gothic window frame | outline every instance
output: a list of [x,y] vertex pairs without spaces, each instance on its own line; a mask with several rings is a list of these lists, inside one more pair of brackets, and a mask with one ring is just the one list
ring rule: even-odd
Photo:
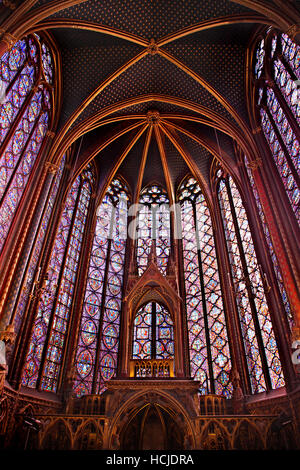
[[[202,328],[205,338],[205,344],[201,351],[206,350],[207,374],[206,385],[202,386],[200,393],[217,393],[231,398],[232,386],[230,382],[230,376],[232,356],[232,347],[230,337],[230,330],[227,315],[219,256],[217,239],[215,233],[215,226],[210,205],[200,183],[189,173],[184,178],[178,187],[177,194],[177,201],[181,205],[180,218],[182,241],[182,264],[185,278],[185,249],[184,222],[185,218],[184,209],[184,203],[188,202],[192,208],[193,225],[190,229],[187,241],[191,241],[190,237],[193,232],[196,254],[196,269],[200,284],[199,301],[203,315],[203,323]],[[191,355],[190,330],[194,327],[189,319],[189,305],[187,305],[187,279],[185,279],[184,286],[186,309],[186,326],[190,364],[192,360]],[[214,257],[214,268],[210,267],[214,272],[206,284],[209,269],[207,261],[212,253]],[[203,215],[207,218],[203,225],[207,230],[204,236],[200,241],[201,219]],[[226,358],[224,369],[217,364],[218,356]],[[213,332],[214,326],[218,323],[222,326],[220,333]],[[224,341],[223,348],[216,348],[216,344],[219,338]],[[188,261],[192,264],[189,254],[193,251],[191,247],[188,251]],[[213,287],[207,287],[210,281],[215,281]],[[218,335],[224,330],[225,340]],[[200,339],[202,333],[197,332]],[[194,296],[188,300],[193,301]]]
[[[96,172],[93,164],[88,164],[77,177],[72,180],[65,191],[63,204],[57,221],[56,230],[52,241],[46,268],[49,275],[44,282],[45,289],[42,290],[38,298],[30,338],[25,356],[22,376],[22,382],[24,386],[48,391],[57,392],[60,386],[61,377],[64,365],[76,291],[78,282],[78,274],[82,259],[84,242],[88,228],[89,210],[95,185],[95,178]],[[59,256],[60,261],[55,262],[56,253],[54,254],[56,244],[65,238],[63,234],[64,228],[63,220],[70,215],[71,221],[68,225],[65,243]],[[30,369],[30,356],[39,348],[38,369],[33,380],[33,375],[26,377],[26,367]],[[55,353],[50,350],[61,349],[61,362],[55,362]],[[78,267],[76,273],[71,274],[72,268],[66,263],[71,263],[72,259]],[[44,330],[44,340],[39,342],[39,328]],[[78,225],[80,216],[85,219],[80,231]],[[79,250],[75,247],[78,234],[80,242]],[[51,377],[51,363],[53,368],[56,377]],[[67,313],[60,317],[59,313],[61,309]],[[60,331],[59,324],[65,322]],[[69,285],[69,291],[62,285]],[[48,295],[51,303],[48,309],[49,302]],[[72,200],[71,205],[67,202]],[[72,249],[71,242],[74,244]],[[37,335],[35,332],[37,326]]]
[[[159,249],[161,248],[158,244],[157,240],[162,240],[159,232],[161,227],[157,227],[156,220],[154,225],[152,218],[153,213],[151,207],[156,205],[161,206],[167,205],[170,208],[170,202],[168,194],[165,188],[160,183],[152,182],[148,184],[141,190],[138,203],[139,207],[138,213],[136,217],[137,229],[137,237],[135,246],[136,252],[135,258],[136,258],[137,267],[139,276],[140,276],[145,272],[148,263],[148,259],[153,241],[154,240],[156,251],[156,257],[159,269],[163,275],[167,275],[167,267],[171,252],[172,232],[170,212],[168,212],[169,217],[167,224],[169,226],[162,229],[167,231],[168,235],[162,243],[163,257],[159,253]],[[140,231],[146,231],[144,221],[142,227],[140,225],[140,214],[142,214],[146,207],[148,211],[147,216],[149,221],[151,217],[151,228],[148,224],[147,231],[150,232],[150,236],[147,236],[147,241],[140,244],[141,237],[140,236]],[[153,188],[157,188],[159,196],[165,198],[160,203],[158,198],[150,194]],[[143,201],[143,197],[150,200],[152,196],[152,201]],[[159,212],[160,219],[163,219],[162,213]],[[153,231],[155,231],[155,238],[153,238]],[[143,252],[140,256],[139,251]]]
[[[300,221],[300,164],[299,155],[300,149],[299,128],[300,118],[299,87],[295,84],[300,78],[300,66],[294,68],[285,51],[283,44],[290,40],[295,46],[295,55],[298,48],[286,34],[272,28],[262,30],[249,52],[251,56],[250,63],[250,82],[253,86],[251,113],[256,128],[261,130],[262,139],[264,140],[269,164],[276,179],[281,196],[285,202],[285,206],[296,229]],[[263,40],[263,47],[260,46]]]
[[[1,139],[1,151],[3,155],[13,155],[13,146],[15,141],[16,156],[8,173],[3,165],[3,174],[7,175],[1,196],[1,204],[6,202],[6,211],[10,209],[10,221],[1,248],[1,257],[4,256],[6,245],[10,235],[15,230],[16,220],[19,216],[25,200],[32,189],[43,158],[43,150],[46,144],[46,137],[54,131],[58,122],[61,105],[60,55],[51,35],[46,32],[36,32],[28,35],[17,41],[15,45],[1,57],[3,65],[1,77],[6,84],[5,93],[5,100],[1,110],[11,121]],[[20,98],[21,103],[18,107],[15,96],[20,94],[23,79],[27,87],[23,102]],[[17,199],[14,209],[7,199],[13,190],[16,194]],[[22,187],[16,186],[14,182],[16,178],[25,181]],[[20,145],[17,151],[16,134],[20,135]],[[30,69],[33,77],[31,82],[29,78]],[[18,67],[17,64],[18,56],[20,60]],[[34,106],[38,110],[33,112]],[[10,117],[6,110],[10,110]]]
[[[231,189],[235,187],[242,208],[246,217],[250,240],[250,253],[251,251],[251,242],[255,257],[254,265],[256,263],[259,269],[259,256],[255,244],[255,238],[252,233],[253,229],[248,213],[248,209],[245,203],[243,193],[233,177],[218,166],[214,173],[214,186],[216,190],[217,205],[222,227],[229,270],[229,285],[232,292],[236,310],[238,314],[239,333],[244,357],[246,357],[247,369],[246,378],[249,389],[252,394],[279,388],[285,386],[285,379],[282,367],[282,359],[277,345],[278,339],[274,330],[274,324],[268,299],[267,285],[264,281],[263,274],[260,269],[251,272],[246,253],[240,230],[240,224],[236,211],[236,203]],[[271,323],[273,337],[269,336],[268,347],[271,343],[275,347],[281,373],[277,378],[279,385],[273,387],[270,370],[275,365],[266,354],[266,328],[263,336],[261,327],[263,323],[263,316],[258,307],[259,300],[255,301],[256,296],[266,307],[265,326]],[[231,238],[230,243],[236,244],[237,249],[234,254],[234,248],[230,249],[228,244],[229,236],[225,236],[228,229],[228,220],[225,225],[219,194],[221,182],[225,188],[228,199],[228,205],[235,237]],[[257,291],[259,295],[255,296],[252,284],[255,273],[257,277]],[[231,256],[238,258],[238,262],[234,264],[230,259]],[[260,368],[260,377],[255,377],[255,372]],[[252,329],[255,332],[248,336]],[[273,368],[272,376],[275,381]],[[233,183],[230,187],[230,179]],[[248,346],[248,353],[245,352]],[[258,362],[254,360],[255,356]]]
[[[137,360],[146,360],[144,361],[153,360],[175,360],[175,329],[174,318],[166,304],[160,300],[148,300],[141,303],[135,308],[132,316],[132,320],[130,328],[130,334],[131,340],[129,341],[130,347],[130,360],[136,361]],[[145,310],[151,303],[151,312],[146,312],[151,315],[151,324],[146,324],[150,332],[151,336],[148,342],[150,342],[150,351],[148,355],[142,357],[134,352],[135,343],[137,343],[140,338],[136,338],[136,332],[137,326],[135,323],[138,316],[145,313]],[[163,321],[171,330],[171,337],[168,343],[171,343],[172,352],[168,351],[167,357],[158,357],[158,345],[161,341],[158,329],[160,324],[157,321],[158,315],[162,312],[169,319]],[[156,308],[158,304],[159,309]],[[142,349],[144,349],[143,345]]]
[[[124,291],[125,279],[125,265],[127,258],[127,248],[128,212],[129,206],[132,196],[127,183],[120,175],[115,175],[110,184],[102,200],[98,205],[95,218],[94,229],[94,234],[91,244],[85,281],[83,298],[80,310],[79,333],[76,348],[74,390],[78,397],[90,393],[102,393],[106,390],[105,381],[105,368],[101,363],[110,352],[109,348],[105,351],[105,337],[104,332],[110,328],[118,328],[117,335],[111,336],[111,340],[115,340],[115,344],[111,345],[114,350],[114,369],[112,376],[116,374],[119,360],[120,333],[122,313],[122,296]],[[85,349],[81,339],[80,345],[80,335],[82,335],[84,326],[88,321],[92,321],[95,325],[95,345],[92,359],[92,363],[86,365],[91,368],[87,374],[80,377],[78,366],[80,363],[78,356],[86,351],[91,354],[88,347],[89,345]],[[101,231],[107,231],[106,247],[96,244],[96,233],[98,221],[98,211],[108,198],[110,202],[111,211],[115,211],[113,216],[108,217],[108,231],[105,224]],[[127,203],[126,228],[123,223],[124,235],[123,246],[120,251],[114,247],[117,242],[113,235],[121,209],[124,211],[124,208],[117,209],[121,199],[119,191],[121,187],[121,192],[126,194]],[[93,271],[92,262],[96,263],[94,252],[100,248],[106,252],[102,255],[104,269],[101,274],[101,289],[94,292],[90,285],[93,279],[89,271]],[[114,273],[122,277],[119,293],[121,298],[117,298],[113,294],[109,294],[109,279]],[[95,295],[98,300],[98,304],[93,306],[99,311],[92,315],[87,313],[89,304],[87,300],[91,295]],[[111,253],[115,256],[123,257],[121,268],[117,272],[113,269]],[[115,317],[110,322],[108,312],[113,301],[119,303],[118,310],[114,309]],[[107,373],[110,374],[111,370],[107,366]],[[118,187],[116,190],[116,181],[118,181]],[[91,372],[91,381],[88,376]]]

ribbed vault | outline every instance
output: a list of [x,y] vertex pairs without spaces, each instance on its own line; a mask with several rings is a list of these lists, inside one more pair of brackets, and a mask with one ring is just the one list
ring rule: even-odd
[[[215,157],[232,173],[237,175],[233,143],[238,144],[250,159],[254,159],[257,152],[248,115],[245,85],[247,79],[246,56],[252,35],[260,29],[271,26],[286,30],[295,23],[299,13],[294,6],[286,7],[282,0],[274,2],[247,0],[145,0],[137,2],[133,0],[70,0],[66,1],[26,0],[22,6],[22,17],[11,15],[2,27],[17,38],[29,33],[47,31],[53,36],[61,60],[62,86],[61,112],[57,117],[57,130],[48,159],[57,164],[71,145],[80,146],[81,152],[74,166],[73,178],[90,161],[95,158],[101,174],[100,191],[102,196],[112,177],[118,172],[126,179],[136,197],[142,187],[154,181],[164,185],[170,196],[175,194],[178,185],[187,172],[191,172],[203,185],[205,191],[209,194],[209,175],[212,161]],[[278,15],[278,5],[282,11]]]

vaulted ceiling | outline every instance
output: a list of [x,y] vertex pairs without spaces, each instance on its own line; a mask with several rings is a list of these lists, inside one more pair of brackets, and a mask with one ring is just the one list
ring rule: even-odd
[[125,178],[134,194],[147,184],[155,181],[162,184],[174,195],[181,180],[190,171],[203,183],[209,193],[209,173],[214,156],[220,156],[225,165],[234,171],[236,167],[233,146],[236,135],[251,133],[246,104],[246,53],[249,42],[257,29],[273,23],[262,11],[248,5],[267,2],[216,0],[84,0],[61,2],[41,0],[33,4],[30,15],[42,12],[53,4],[66,4],[66,8],[52,8],[30,27],[30,31],[48,30],[54,38],[61,56],[62,74],[62,105],[57,134],[53,149],[53,160],[73,142],[81,142],[81,155],[79,159],[81,166],[90,158],[95,158],[99,167],[103,192],[113,175],[120,174]]

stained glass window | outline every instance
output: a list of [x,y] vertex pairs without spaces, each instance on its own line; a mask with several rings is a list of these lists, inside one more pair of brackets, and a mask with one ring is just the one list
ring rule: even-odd
[[148,259],[153,239],[156,247],[156,255],[158,268],[165,275],[167,271],[167,265],[170,252],[170,231],[169,200],[165,191],[160,187],[155,184],[144,189],[141,193],[139,204],[140,208],[138,218],[137,260],[139,275],[142,275],[146,268],[148,263]]
[[[267,33],[267,39],[259,41],[256,51],[256,58],[254,74],[257,79],[257,104],[259,108],[261,126],[282,183],[297,221],[300,223],[300,182],[299,178],[300,164],[300,145],[295,130],[300,121],[300,106],[298,81],[300,77],[300,48],[285,34],[277,35],[270,29]],[[266,42],[271,42],[270,57],[266,57]],[[273,84],[268,78],[268,72],[264,70],[268,64],[272,74]]]
[[212,224],[209,209],[204,196],[198,184],[194,178],[189,178],[181,186],[179,196],[181,209],[185,288],[190,357],[190,371],[193,378],[200,381],[200,394],[215,393],[223,395],[229,398],[233,389],[229,381],[229,375],[231,368],[231,361],[226,322],[224,310]]
[[141,307],[136,314],[134,322],[132,359],[172,359],[174,356],[174,335],[173,322],[168,311],[164,306],[154,302],[149,302]]
[[52,184],[47,197],[46,198],[47,202],[43,208],[36,232],[35,237],[34,235],[30,254],[24,274],[22,285],[16,305],[16,314],[14,324],[15,333],[18,333],[26,306],[29,301],[31,294],[34,294],[34,281],[38,281],[39,271],[39,261],[48,226],[61,180],[65,162],[65,155],[62,159],[55,178]]
[[114,376],[116,372],[118,355],[121,307],[127,228],[127,213],[129,197],[127,188],[119,179],[115,179],[111,184],[97,212],[97,220],[91,254],[84,301],[80,326],[80,330],[75,363],[76,370],[75,391],[77,396],[93,393],[102,393],[105,389],[105,382]]
[[[0,58],[0,83],[1,87],[0,96],[0,173],[0,253],[2,250],[16,212],[36,163],[45,135],[48,129],[52,111],[51,107],[52,97],[54,91],[50,81],[46,84],[43,78],[44,74],[53,75],[53,61],[51,52],[45,41],[35,34],[19,41],[7,52]],[[40,54],[43,49],[47,50],[47,71]]]
[[232,178],[221,177],[218,183],[218,195],[231,271],[228,275],[232,278],[234,294],[239,315],[241,331],[244,346],[244,350],[247,361],[252,393],[264,392],[268,387],[275,389],[285,384],[275,336],[265,294],[261,271],[257,259],[247,216],[240,194]]
[[22,383],[26,386],[34,388],[40,383],[40,389],[56,392],[68,328],[76,279],[80,257],[83,237],[92,190],[93,180],[91,169],[87,168],[74,182],[66,200],[57,231],[47,271],[48,277],[45,288],[40,297],[25,365]]
[[279,289],[285,310],[291,327],[293,326],[293,319],[290,306],[284,285],[282,276],[280,268],[277,257],[275,253],[271,236],[268,227],[265,216],[257,189],[247,157],[245,155],[245,165],[247,172],[249,180],[256,204],[257,208],[261,221],[262,226],[267,244],[277,280]]
[[293,42],[288,36],[287,34],[282,34],[281,36],[281,40],[282,52],[286,61],[288,62],[298,79],[300,79],[300,47]]

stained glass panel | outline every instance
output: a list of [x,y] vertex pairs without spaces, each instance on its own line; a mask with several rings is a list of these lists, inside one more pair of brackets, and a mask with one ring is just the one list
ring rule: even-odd
[[[300,120],[300,112],[299,89],[296,78],[300,79],[300,48],[285,34],[278,36],[268,30],[266,34],[272,34],[272,39],[270,55],[274,84],[270,80],[258,83],[257,103],[260,108],[261,125],[275,163],[298,223],[300,222],[299,206],[300,196],[299,180],[300,160],[300,144],[294,130],[293,120],[299,124]],[[265,55],[264,42],[259,41],[256,51],[256,68],[262,72],[264,65],[264,61],[258,58]],[[290,109],[292,114],[286,112],[286,107],[278,95],[280,95]],[[255,72],[256,79],[262,75]]]
[[[47,271],[48,279],[45,291],[41,295],[38,307],[23,376],[23,385],[34,388],[36,384],[42,367],[41,382],[41,389],[56,392],[69,320],[83,236],[91,193],[91,186],[89,180],[80,176],[75,181],[68,195],[56,235]],[[46,358],[43,365],[41,362],[44,349]]]
[[[41,78],[39,57],[38,36],[34,35],[18,41],[0,60],[0,83],[1,87],[0,112],[0,226],[0,251],[2,250],[16,211],[20,203],[36,161],[43,141],[49,125],[53,90],[47,87]],[[48,69],[53,75],[53,60],[50,50],[44,40],[43,42],[48,52]]]
[[231,209],[228,191],[225,181],[221,180],[219,184],[218,194],[225,235],[230,263],[231,272],[234,288],[234,296],[236,300],[240,320],[241,330],[249,373],[250,380],[253,393],[261,392],[266,390],[266,386],[257,339],[248,292],[244,275],[244,269],[242,264],[240,251],[233,214]]
[[289,38],[287,34],[282,34],[281,37],[282,51],[285,58],[292,68],[293,72],[294,72],[298,79],[300,79],[300,47],[297,45]]
[[138,218],[137,260],[139,276],[144,272],[148,263],[148,258],[153,239],[155,240],[157,264],[161,272],[165,275],[167,271],[167,265],[170,252],[170,232],[169,201],[166,192],[156,185],[154,185],[145,189],[141,194],[139,203],[140,207]]
[[295,215],[298,222],[300,225],[300,209],[299,205],[300,201],[300,190],[298,186],[292,171],[290,167],[285,154],[277,138],[269,118],[265,110],[260,109],[262,128],[265,136],[268,143],[278,171]]
[[114,376],[116,372],[118,355],[122,289],[123,281],[127,228],[128,192],[127,187],[116,178],[111,184],[97,212],[97,220],[91,255],[80,328],[80,333],[76,355],[76,376],[74,389],[77,396],[91,393],[95,389],[97,393],[101,393],[106,389],[105,382]]
[[264,232],[267,244],[277,280],[282,299],[288,319],[292,328],[293,323],[293,319],[290,306],[287,295],[285,289],[281,272],[279,264],[274,249],[273,244],[264,213],[261,203],[260,199],[254,179],[246,156],[245,159],[245,165],[252,190]]
[[[198,184],[192,177],[184,182],[180,190],[179,199],[181,203],[181,210],[183,245],[184,271],[186,298],[187,320],[189,339],[191,376],[200,382],[200,393],[204,394],[212,392],[230,397],[232,392],[232,387],[229,381],[229,374],[231,367],[231,362],[224,310],[213,231],[209,208]],[[209,370],[209,356],[211,360],[212,371]]]
[[274,77],[279,88],[282,94],[294,115],[298,123],[300,123],[300,103],[298,97],[298,88],[295,80],[293,80],[289,73],[284,66],[278,57],[274,62]]
[[[24,153],[22,159],[14,173],[14,176],[11,180],[5,195],[2,200],[0,210],[0,252],[2,249],[5,241],[16,210],[20,202],[22,196],[25,189],[32,169],[37,157],[44,137],[48,128],[48,124],[49,118],[48,113],[43,113],[39,119],[30,140],[29,140]],[[18,154],[24,144],[23,136],[16,134],[15,135],[11,143],[12,149],[12,154]]]
[[291,158],[295,168],[299,175],[300,165],[300,147],[299,142],[294,133],[286,117],[275,96],[274,92],[271,88],[267,88],[267,104],[282,138]]
[[251,289],[254,295],[253,295],[256,308],[256,312],[259,324],[271,381],[272,388],[275,389],[285,385],[277,344],[274,333],[271,318],[266,299],[260,270],[258,264],[247,216],[237,188],[231,177],[229,177],[229,182],[238,225],[246,261]]
[[132,359],[170,359],[174,357],[174,334],[173,323],[169,313],[165,307],[155,302],[149,302],[141,307],[138,311],[134,320],[133,342]]

